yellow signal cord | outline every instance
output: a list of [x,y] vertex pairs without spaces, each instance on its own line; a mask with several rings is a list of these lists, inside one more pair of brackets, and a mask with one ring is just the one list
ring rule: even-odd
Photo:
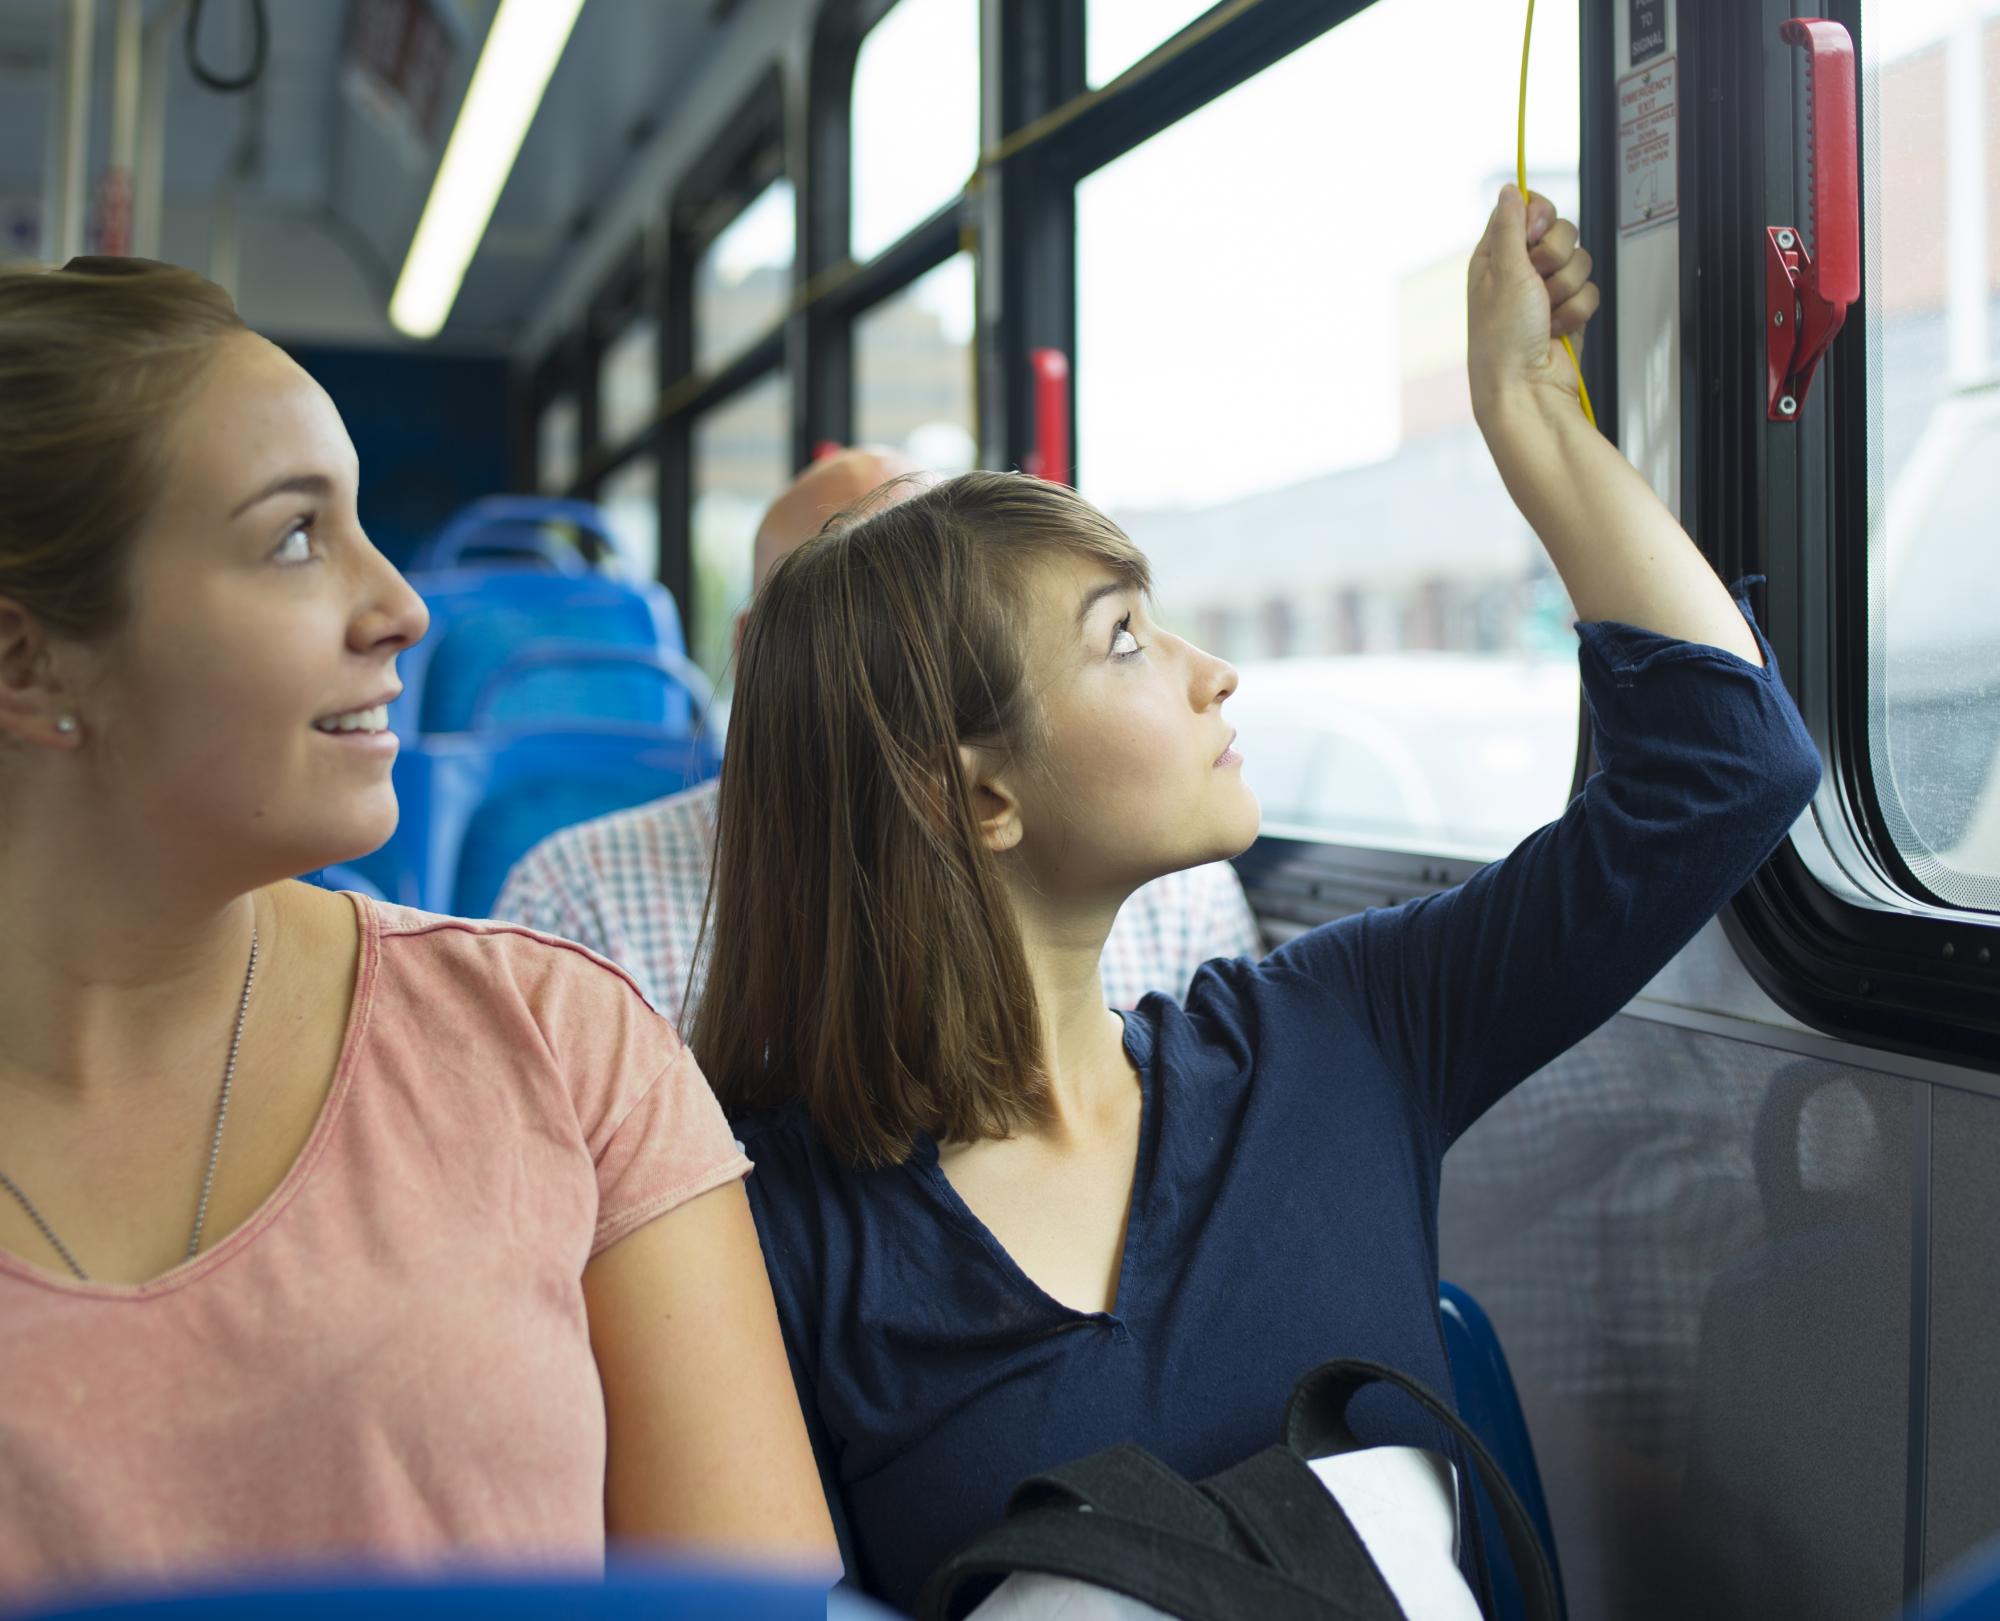
[[[1517,184],[1525,205],[1528,193],[1525,147],[1529,65],[1535,5],[1535,0],[1528,0],[1526,26],[1523,46],[1517,136]],[[1581,409],[1588,422],[1595,428],[1596,418],[1574,345],[1567,334],[1560,340],[1576,371]]]

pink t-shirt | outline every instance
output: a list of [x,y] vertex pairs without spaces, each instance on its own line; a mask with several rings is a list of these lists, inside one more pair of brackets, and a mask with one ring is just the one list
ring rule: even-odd
[[510,925],[436,917],[356,899],[362,930],[357,988],[335,1078],[321,1117],[292,1170],[249,1221],[193,1260],[144,1285],[88,1285],[0,1253],[0,1596],[61,1584],[303,1559],[601,1561],[604,1543],[605,1413],[580,1284],[586,1260],[649,1220],[750,1169],[689,1052],[619,971],[581,949]]

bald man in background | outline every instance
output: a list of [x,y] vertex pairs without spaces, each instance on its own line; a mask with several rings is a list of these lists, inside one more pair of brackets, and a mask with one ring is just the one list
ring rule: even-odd
[[[626,969],[657,1008],[684,1022],[699,984],[689,982],[710,879],[719,793],[714,781],[672,796],[560,831],[538,845],[511,871],[493,914],[584,945]],[[1213,958],[1260,954],[1262,947],[1255,921],[1234,871],[1227,863],[1216,863],[1156,879],[1127,899],[1107,940],[1101,970],[1107,1000],[1114,1007],[1131,1008],[1150,990],[1181,999],[1199,965]],[[850,448],[814,463],[767,509],[754,541],[753,581],[759,588],[777,561],[839,514],[898,499],[921,484],[881,487],[920,470],[893,452]],[[754,725],[755,716],[738,712],[732,725]]]

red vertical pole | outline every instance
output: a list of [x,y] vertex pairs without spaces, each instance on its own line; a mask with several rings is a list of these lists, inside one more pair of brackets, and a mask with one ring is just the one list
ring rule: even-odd
[[1033,388],[1035,442],[1023,470],[1050,481],[1068,484],[1072,483],[1070,377],[1069,359],[1062,350],[1038,347],[1029,354]]

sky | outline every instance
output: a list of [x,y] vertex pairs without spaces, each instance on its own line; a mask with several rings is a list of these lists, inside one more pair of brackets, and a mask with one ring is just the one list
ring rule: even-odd
[[1862,32],[1871,59],[1882,63],[1919,49],[1946,34],[1962,17],[1981,18],[2000,13],[2000,0],[1864,0]]
[[789,266],[793,256],[796,212],[793,187],[787,179],[773,182],[714,240],[707,257],[718,279],[727,284],[738,283],[754,271],[767,266]]
[[[1522,13],[1489,0],[1384,0],[1082,183],[1078,193],[1079,425],[1087,493],[1104,506],[1204,506],[1391,455],[1400,439],[1399,286],[1413,273],[1469,253],[1513,164]],[[1574,175],[1579,101],[1575,11],[1547,5],[1538,17],[1528,111],[1528,164],[1536,174]],[[1462,333],[1462,306],[1453,298],[1427,318],[1451,322]],[[1436,334],[1412,337],[1411,347],[1437,348]]]
[[961,191],[979,161],[978,0],[901,0],[864,39],[856,61],[853,94],[853,198],[850,250],[857,261],[868,260]]
[[1104,85],[1182,27],[1211,8],[1215,0],[1090,0],[1087,14],[1086,75],[1092,86]]

